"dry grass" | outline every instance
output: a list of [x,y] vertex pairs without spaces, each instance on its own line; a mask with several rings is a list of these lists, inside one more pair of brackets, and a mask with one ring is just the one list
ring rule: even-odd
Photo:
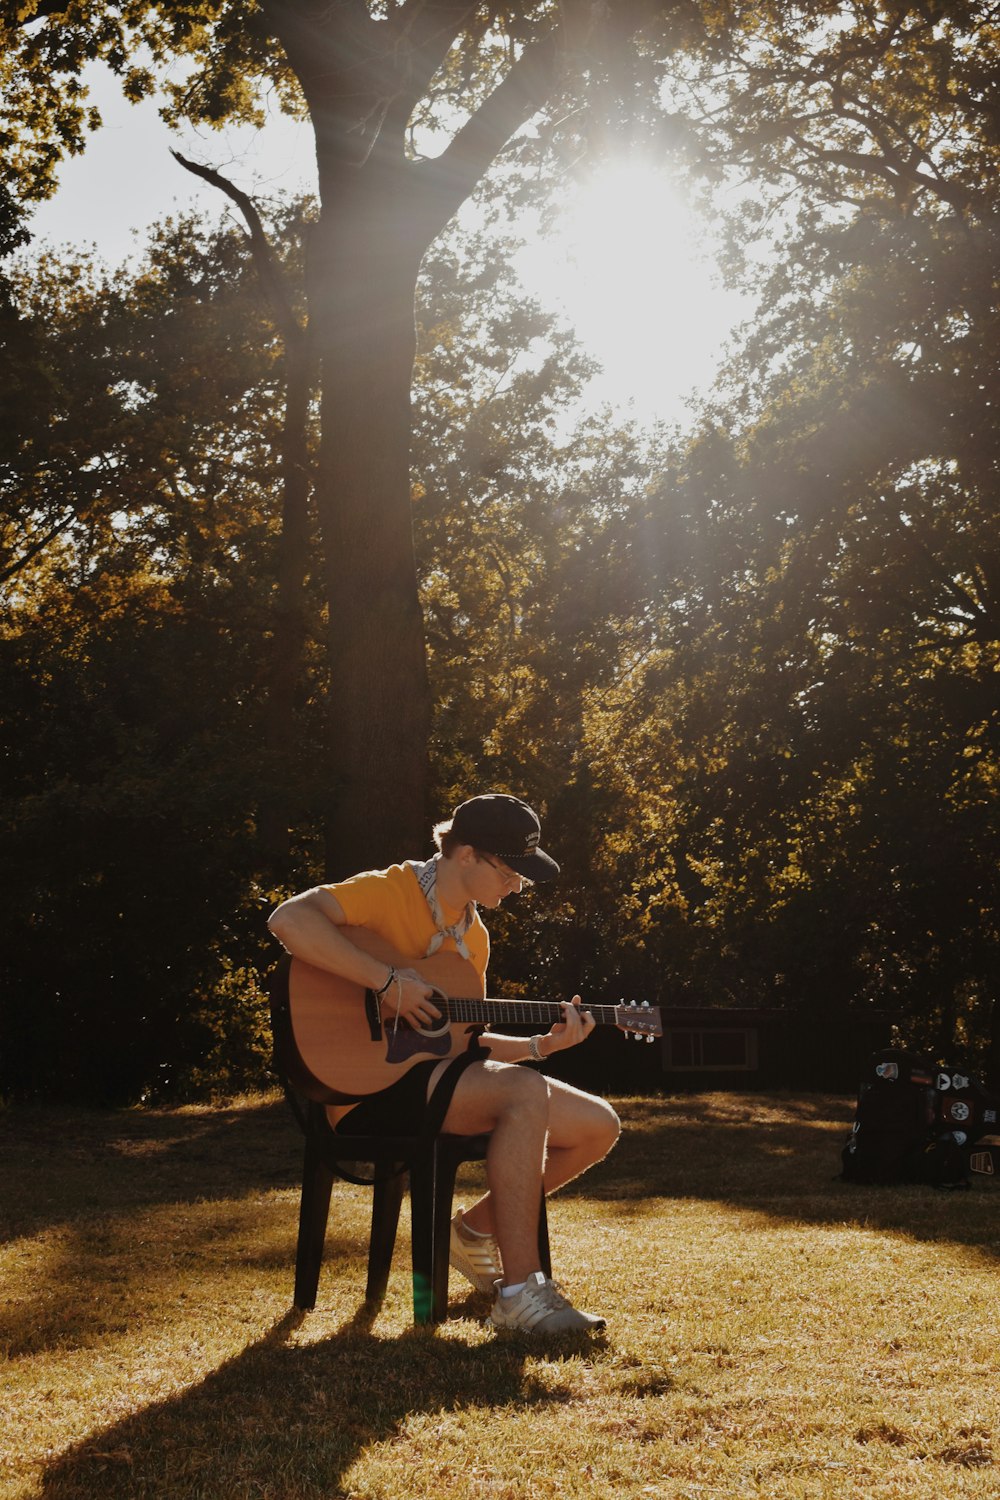
[[0,1119],[5,1231],[0,1258],[0,1342],[7,1358],[2,1398],[2,1500],[139,1497],[191,1500],[442,1497],[704,1500],[996,1496],[1000,1494],[997,1355],[998,1189],[982,1180],[969,1193],[847,1188],[833,1180],[852,1105],[846,1099],[717,1096],[620,1103],[629,1128],[614,1158],[551,1207],[554,1260],[574,1299],[609,1316],[606,1339],[545,1349],[488,1333],[481,1321],[488,1302],[452,1281],[454,1319],[435,1332],[411,1329],[406,1245],[401,1243],[386,1305],[371,1319],[362,1310],[366,1193],[338,1187],[318,1310],[302,1319],[289,1312],[297,1202],[298,1138],[281,1101],[252,1099],[227,1109],[109,1115],[11,1109]]

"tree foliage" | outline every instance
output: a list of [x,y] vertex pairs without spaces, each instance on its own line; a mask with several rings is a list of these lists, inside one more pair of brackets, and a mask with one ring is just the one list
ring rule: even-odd
[[[111,66],[133,99],[150,94],[169,65],[183,63],[183,82],[166,81],[166,117],[210,124],[257,118],[265,90],[313,123],[319,206],[310,232],[305,325],[315,370],[321,372],[320,433],[314,473],[330,631],[328,726],[323,751],[329,788],[328,868],[342,872],[389,857],[422,836],[426,813],[430,697],[411,534],[409,460],[414,294],[421,259],[496,160],[536,116],[540,122],[514,149],[558,161],[590,144],[641,102],[654,113],[665,61],[690,31],[691,13],[644,0],[616,0],[608,7],[555,6],[540,0],[503,11],[462,0],[414,0],[387,6],[305,0],[189,0],[180,4],[40,0],[0,11],[0,38],[7,46],[10,76],[23,94],[44,75],[44,86],[11,117],[18,150],[3,179],[29,202],[50,191],[53,161],[80,148],[87,126],[81,70],[95,58]],[[292,630],[274,681],[304,666],[291,658]],[[641,53],[632,40],[645,29],[652,49]]]
[[274,400],[279,358],[273,338],[262,339],[263,309],[240,236],[183,223],[162,229],[136,277],[109,277],[46,257],[11,277],[18,300],[13,342],[26,375],[14,389],[39,399],[11,403],[3,481],[8,614],[0,636],[4,698],[3,884],[10,917],[4,963],[5,1087],[36,1088],[47,1078],[95,1096],[119,1097],[172,1080],[205,1052],[219,977],[254,954],[254,831],[247,810],[257,805],[267,762],[249,750],[261,740],[261,663],[269,630],[277,533]]
[[[602,782],[619,792],[615,815],[633,834],[621,870],[643,912],[662,880],[688,937],[686,979],[698,993],[809,1002],[824,1016],[851,1002],[886,1007],[915,1039],[940,1048],[983,1048],[995,1027],[996,920],[997,626],[994,567],[997,481],[997,147],[992,73],[982,60],[997,42],[986,10],[856,7],[833,10],[726,12],[704,56],[677,80],[675,129],[692,163],[754,187],[731,218],[733,264],[757,280],[761,305],[698,432],[664,459],[657,508],[680,565],[655,623],[656,650],[593,724]],[[667,857],[635,862],[652,820]],[[683,952],[655,925],[651,936],[666,968]],[[659,769],[664,786],[652,804],[640,794]],[[765,224],[774,228],[770,255],[755,252]]]
[[[85,128],[70,81],[94,47],[142,93],[135,40],[157,61],[183,52],[198,64],[170,107],[205,121],[254,110],[264,76],[309,111],[325,154],[318,209],[278,212],[267,227],[282,316],[243,237],[184,223],[162,228],[135,278],[46,257],[11,275],[4,317],[0,537],[8,612],[0,637],[5,693],[4,891],[13,922],[4,985],[12,1088],[53,1075],[111,1097],[137,1095],[166,1072],[203,1085],[260,1065],[259,910],[275,871],[259,831],[275,774],[287,788],[288,873],[302,886],[335,867],[316,835],[321,824],[354,836],[338,819],[354,772],[329,757],[331,725],[378,761],[359,809],[385,781],[388,740],[409,740],[405,795],[422,786],[422,708],[394,676],[368,716],[351,695],[405,635],[409,678],[427,671],[434,815],[472,786],[508,787],[540,803],[565,869],[557,890],[533,892],[534,922],[495,925],[500,985],[698,1002],[809,1005],[819,1028],[850,1006],[889,1010],[909,1040],[981,1058],[996,1024],[998,719],[997,152],[994,20],[983,6],[764,6],[580,16],[540,5],[501,15],[447,8],[219,4],[38,7],[7,61],[28,79],[44,54],[66,93],[39,100],[57,155]],[[490,180],[538,199],[538,168],[663,126],[695,176],[730,205],[729,273],[756,285],[760,310],[690,432],[647,436],[606,417],[574,426],[568,415],[589,369],[570,337],[517,290],[496,222],[478,239],[443,237],[446,218],[529,116]],[[300,600],[291,628],[285,746],[272,733],[281,577]],[[378,805],[388,857],[425,852],[427,821],[396,823],[397,793]],[[350,303],[364,257],[387,245],[421,200],[399,256],[373,273],[379,292]],[[295,499],[300,549],[289,561],[287,487],[291,452],[316,489]],[[41,156],[4,179],[11,194],[45,191]],[[451,120],[441,153],[421,158],[431,127]],[[350,57],[366,83],[349,107],[343,84]],[[302,349],[297,407],[286,399],[289,371]],[[340,54],[324,85],[335,21]],[[376,390],[390,424],[372,428]],[[411,298],[423,262],[416,330]]]

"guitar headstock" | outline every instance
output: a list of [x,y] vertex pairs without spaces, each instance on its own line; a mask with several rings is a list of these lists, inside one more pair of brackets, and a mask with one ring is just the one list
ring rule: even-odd
[[615,1007],[615,1025],[625,1032],[626,1037],[633,1036],[638,1040],[643,1038],[651,1044],[656,1037],[662,1036],[662,1024],[659,1010],[646,1002],[623,1002]]

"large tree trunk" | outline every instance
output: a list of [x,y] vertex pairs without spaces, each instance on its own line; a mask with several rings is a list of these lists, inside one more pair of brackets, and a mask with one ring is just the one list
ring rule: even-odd
[[329,612],[329,740],[326,766],[328,819],[327,872],[332,878],[424,851],[427,840],[427,748],[431,711],[412,534],[409,463],[411,378],[415,350],[414,297],[424,242],[414,223],[400,158],[397,182],[392,182],[393,168],[371,164],[345,184],[320,222],[311,274],[312,323],[322,364],[322,432],[317,491]]
[[552,85],[559,46],[553,33],[529,45],[435,161],[407,160],[408,123],[451,48],[476,13],[475,0],[405,0],[380,19],[347,0],[259,0],[264,22],[282,46],[301,84],[315,132],[321,218],[314,237],[309,275],[309,327],[322,368],[321,441],[316,497],[322,533],[329,616],[329,742],[322,771],[326,781],[327,873],[334,877],[426,850],[430,697],[413,549],[409,469],[410,387],[415,346],[414,300],[421,257],[509,138],[534,113]]

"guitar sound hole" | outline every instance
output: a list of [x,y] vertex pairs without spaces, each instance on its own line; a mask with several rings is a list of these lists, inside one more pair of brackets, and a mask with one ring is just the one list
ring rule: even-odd
[[450,1024],[447,1019],[442,1018],[438,1023],[417,1028],[419,1034],[432,1039],[448,1034],[450,1029]]

